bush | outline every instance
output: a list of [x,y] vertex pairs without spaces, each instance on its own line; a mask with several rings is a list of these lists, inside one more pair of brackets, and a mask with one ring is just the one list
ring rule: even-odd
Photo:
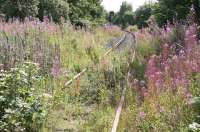
[[149,5],[144,5],[140,7],[135,11],[135,16],[134,20],[135,18],[135,23],[138,27],[140,29],[148,26],[146,21],[149,19],[152,13],[152,9],[150,8],[153,8]]
[[34,96],[34,83],[37,79],[37,70],[38,70],[36,65],[32,63],[25,63],[21,65],[20,65],[16,68],[12,69],[10,72],[3,74],[1,79],[0,82],[0,112],[1,110],[0,117],[0,131],[15,131],[22,132],[24,131],[29,132],[33,132],[37,131],[42,124],[43,114],[42,106],[38,97]]

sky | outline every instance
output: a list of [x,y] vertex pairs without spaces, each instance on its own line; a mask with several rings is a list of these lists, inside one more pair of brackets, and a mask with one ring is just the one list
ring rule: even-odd
[[115,11],[115,12],[119,11],[121,4],[123,1],[126,1],[132,5],[133,9],[134,10],[135,10],[140,6],[144,4],[144,3],[150,1],[148,0],[103,0],[102,4],[105,8],[107,11]]

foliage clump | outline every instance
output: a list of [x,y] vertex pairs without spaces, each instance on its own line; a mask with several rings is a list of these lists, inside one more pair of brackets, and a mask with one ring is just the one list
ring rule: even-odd
[[15,1],[11,0],[7,0],[3,1],[1,0],[0,3],[0,10],[5,14],[7,19],[9,18],[18,17],[21,19],[23,19],[28,16],[33,16],[33,17],[37,15],[38,11],[38,9],[39,1],[37,0],[13,0]]
[[39,130],[43,122],[44,116],[44,112],[42,108],[41,100],[40,100],[39,96],[33,94],[35,93],[34,84],[39,78],[38,73],[38,69],[37,65],[29,62],[26,63],[22,64],[21,64],[15,68],[8,72],[2,73],[0,79],[0,112],[1,110],[0,117],[0,130],[3,131],[7,131],[32,132],[36,131],[35,132]]

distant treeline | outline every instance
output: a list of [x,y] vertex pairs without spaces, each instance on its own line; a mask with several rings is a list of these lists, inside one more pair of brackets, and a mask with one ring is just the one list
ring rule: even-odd
[[121,27],[126,27],[129,25],[137,25],[138,27],[139,28],[146,27],[148,21],[151,16],[155,19],[159,26],[163,26],[168,23],[173,23],[173,21],[179,21],[183,22],[186,20],[189,13],[192,9],[195,14],[196,23],[200,24],[200,0],[157,0],[157,2],[151,2],[151,0],[148,2],[150,3],[146,3],[138,8],[136,11],[133,11],[131,5],[126,2],[123,2],[122,4],[119,12],[115,13],[111,11],[109,14],[108,20],[112,23],[115,24],[123,26]]
[[20,18],[22,21],[25,17],[30,16],[37,17],[42,21],[45,16],[47,16],[53,20],[53,21],[58,22],[63,18],[63,19],[68,20],[72,22],[84,20],[88,20],[88,21],[97,23],[101,23],[105,22],[105,16],[106,12],[102,6],[101,5],[101,0],[0,0],[0,10],[1,14],[5,15],[5,19],[7,20],[10,18]]
[[62,19],[70,21],[75,24],[78,21],[84,21],[84,23],[103,24],[109,22],[113,24],[119,25],[123,27],[126,27],[130,25],[136,25],[140,28],[147,26],[147,20],[153,15],[159,26],[163,26],[168,22],[173,22],[174,20],[183,21],[187,18],[187,15],[190,11],[193,6],[195,14],[197,23],[200,23],[200,0],[157,0],[157,2],[152,2],[146,3],[142,6],[141,6],[135,11],[133,11],[132,6],[126,2],[123,2],[121,6],[120,11],[116,13],[112,12],[106,12],[101,4],[102,0],[0,0],[0,13],[4,15],[6,20],[13,17],[23,19],[28,16],[38,17],[42,21],[45,15],[47,16],[56,22],[60,22]]

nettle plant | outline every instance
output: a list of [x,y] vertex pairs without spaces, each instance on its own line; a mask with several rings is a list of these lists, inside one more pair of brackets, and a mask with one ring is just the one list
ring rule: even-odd
[[38,130],[41,126],[43,121],[44,113],[42,109],[42,105],[40,99],[34,95],[34,83],[39,79],[38,72],[38,66],[35,64],[30,62],[26,62],[17,66],[16,68],[11,69],[11,71],[2,73],[0,77],[0,127],[0,131],[15,131],[22,132],[24,131],[29,132],[33,132]]

